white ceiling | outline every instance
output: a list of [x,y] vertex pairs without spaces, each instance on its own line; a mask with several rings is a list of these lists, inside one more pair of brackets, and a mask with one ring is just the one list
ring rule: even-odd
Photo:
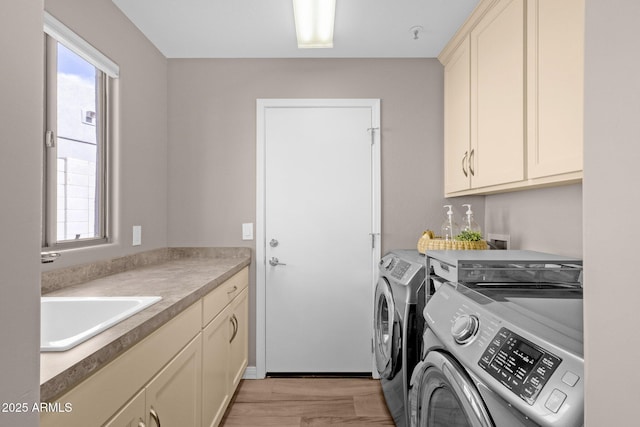
[[[112,0],[167,58],[391,58],[436,57],[476,5],[479,0],[337,0],[333,49],[297,49],[292,0]],[[411,29],[415,26],[423,27],[418,39],[414,40]]]

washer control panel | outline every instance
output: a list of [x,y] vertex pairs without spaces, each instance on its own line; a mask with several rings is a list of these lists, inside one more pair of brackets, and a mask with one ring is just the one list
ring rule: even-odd
[[489,344],[478,363],[483,369],[530,405],[533,405],[540,392],[552,375],[562,360],[558,357],[525,339],[506,328],[502,327]]

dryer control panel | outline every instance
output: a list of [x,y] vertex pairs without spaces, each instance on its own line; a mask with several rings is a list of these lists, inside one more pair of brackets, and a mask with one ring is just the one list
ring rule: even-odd
[[405,250],[397,250],[389,253],[382,258],[380,262],[380,268],[382,273],[390,279],[393,279],[396,283],[408,286],[414,280],[422,281],[424,278],[424,262],[417,251]]
[[583,426],[584,390],[581,332],[570,327],[572,318],[576,318],[581,324],[582,310],[581,291],[570,288],[549,289],[542,287],[521,288],[503,284],[479,287],[447,282],[431,297],[424,310],[428,333],[424,334],[425,352],[445,350],[471,375],[481,391],[487,389],[497,394],[513,408],[539,425],[548,427]]
[[561,359],[542,348],[526,340],[503,326],[499,331],[484,352],[478,363],[483,369],[530,405],[534,403],[540,392],[560,363]]

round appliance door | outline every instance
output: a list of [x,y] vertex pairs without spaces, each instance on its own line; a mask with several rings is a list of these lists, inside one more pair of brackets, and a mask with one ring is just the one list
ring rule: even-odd
[[375,299],[374,304],[375,309],[374,316],[374,349],[377,370],[382,378],[389,378],[393,376],[399,356],[401,334],[399,321],[399,317],[395,309],[395,305],[389,282],[384,278],[380,278],[376,287]]
[[485,404],[474,384],[462,367],[452,358],[447,354],[431,350],[426,356],[422,364],[422,372],[417,391],[417,405],[414,421],[416,427],[495,427]]

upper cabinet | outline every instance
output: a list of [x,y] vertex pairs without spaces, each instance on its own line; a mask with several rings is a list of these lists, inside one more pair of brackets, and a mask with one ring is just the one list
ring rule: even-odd
[[583,152],[583,112],[584,98],[583,94],[584,72],[584,0],[528,0],[527,5],[528,28],[527,41],[527,120],[529,125],[527,136],[529,177],[534,179],[552,176],[557,176],[561,179],[581,177]]
[[466,36],[452,54],[444,70],[444,90],[446,95],[444,102],[444,129],[446,142],[444,147],[445,163],[445,193],[451,193],[469,189],[471,185],[469,166],[470,138],[470,37]]
[[471,32],[471,150],[469,156],[469,166],[472,188],[478,188],[524,180],[524,12],[522,0],[500,0],[493,6]]
[[584,0],[483,0],[438,57],[444,66],[445,196],[489,193],[579,181],[582,176],[582,93]]

